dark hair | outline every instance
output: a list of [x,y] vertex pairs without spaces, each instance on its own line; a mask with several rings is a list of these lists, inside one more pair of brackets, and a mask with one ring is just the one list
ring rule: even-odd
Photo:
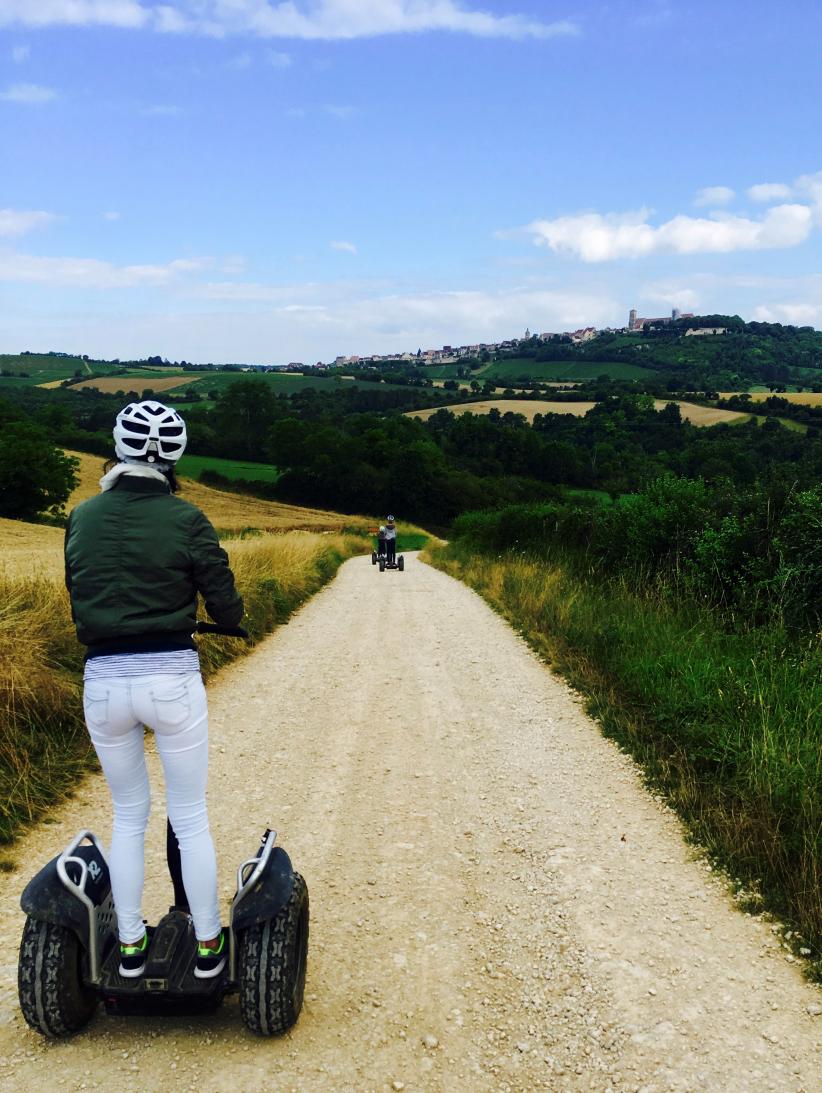
[[[172,464],[168,470],[161,470],[168,483],[172,494],[180,492],[181,487]],[[107,473],[120,463],[120,460],[110,458],[103,463],[103,473]],[[147,462],[145,466],[151,466]],[[161,469],[158,467],[153,469]]]

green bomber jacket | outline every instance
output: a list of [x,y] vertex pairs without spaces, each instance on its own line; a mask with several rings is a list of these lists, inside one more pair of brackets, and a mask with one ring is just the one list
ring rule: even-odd
[[226,554],[210,521],[197,507],[173,495],[166,483],[152,478],[123,475],[111,489],[79,504],[70,514],[65,535],[66,582],[79,641],[88,646],[88,656],[192,648],[198,593],[203,596],[206,611],[219,626],[238,626],[243,616],[243,600],[237,591]]

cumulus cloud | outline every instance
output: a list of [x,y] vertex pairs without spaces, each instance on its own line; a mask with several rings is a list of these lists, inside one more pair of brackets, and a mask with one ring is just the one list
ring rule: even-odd
[[155,11],[161,18],[163,6],[144,5],[134,0],[35,0],[0,0],[0,26],[21,25],[37,28],[59,25],[83,26],[92,25],[106,25],[131,28],[145,26]]
[[714,207],[726,205],[733,201],[736,195],[734,190],[725,186],[713,186],[700,189],[697,193],[693,202],[696,207]]
[[758,184],[749,188],[748,195],[752,201],[767,203],[793,198],[797,200],[807,201],[811,207],[815,225],[822,226],[822,171],[799,176],[792,184],[778,183],[766,183]]
[[752,186],[747,190],[747,194],[750,200],[759,203],[770,203],[776,201],[783,201],[789,199],[795,195],[791,186],[781,183],[763,183]]
[[353,242],[338,240],[340,241],[331,241],[330,247],[335,250],[349,253],[353,255],[357,255],[357,247]]
[[576,34],[580,28],[569,20],[546,22],[520,14],[496,15],[457,0],[271,0],[178,0],[172,3],[158,3],[148,0],[51,0],[0,0],[0,25],[48,26],[59,25],[104,25],[130,28],[149,28],[168,33],[194,32],[219,37],[230,34],[252,34],[263,38],[350,39],[390,34],[447,31],[491,38],[542,39]]
[[212,267],[214,263],[212,258],[177,259],[165,264],[126,265],[120,266],[99,259],[33,256],[0,251],[0,281],[89,289],[106,289],[140,287],[163,287],[188,274],[196,273]]
[[17,237],[25,234],[33,229],[47,225],[56,219],[54,214],[44,211],[30,211],[7,209],[0,209],[0,237]]
[[587,213],[531,222],[524,230],[537,245],[546,246],[555,252],[571,254],[587,262],[599,262],[622,258],[637,258],[662,253],[688,254],[713,253],[791,247],[803,242],[812,230],[812,211],[807,205],[786,204],[771,208],[758,220],[718,213],[707,219],[679,215],[657,226],[649,223],[650,211],[646,209],[624,214]]
[[822,299],[815,301],[799,301],[787,302],[758,306],[753,313],[755,321],[779,323],[800,326],[813,326],[817,328],[822,328]]
[[663,303],[672,308],[676,307],[685,310],[697,310],[702,306],[703,294],[690,284],[674,281],[663,281],[645,285],[640,289],[639,298],[657,303]]
[[472,341],[510,336],[511,330],[541,323],[561,329],[587,323],[607,323],[620,313],[618,303],[607,297],[584,293],[560,292],[522,287],[494,292],[472,291],[424,291],[415,293],[382,291],[363,283],[278,285],[248,282],[212,282],[193,289],[195,295],[229,303],[257,303],[269,305],[272,314],[292,316],[295,320],[304,315],[340,331],[343,340],[354,337],[362,352],[389,352],[384,334],[401,339],[393,348],[414,346],[422,341]]
[[49,88],[31,83],[18,83],[12,85],[0,94],[0,100],[26,104],[41,104],[57,98],[56,92]]

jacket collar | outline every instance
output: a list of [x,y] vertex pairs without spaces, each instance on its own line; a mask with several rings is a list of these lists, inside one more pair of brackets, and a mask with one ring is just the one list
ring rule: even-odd
[[149,478],[130,476],[123,476],[111,488],[128,492],[157,493],[170,493],[170,486],[165,482]]

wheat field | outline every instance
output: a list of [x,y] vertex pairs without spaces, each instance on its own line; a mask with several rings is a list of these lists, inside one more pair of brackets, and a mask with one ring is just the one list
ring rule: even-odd
[[[583,416],[597,404],[591,401],[567,402],[536,400],[496,400],[492,399],[409,412],[406,416],[415,417],[426,420],[440,409],[446,409],[457,415],[468,413],[487,414],[492,409],[498,409],[501,413],[510,412],[524,415],[531,424],[536,415],[552,413]],[[683,419],[697,426],[708,426],[723,422],[727,423],[739,421],[748,416],[743,413],[699,405],[671,399],[679,405]],[[655,408],[660,411],[667,403],[661,400],[655,400]]]
[[[791,392],[783,393],[766,391],[750,392],[752,401],[757,402],[763,402],[772,397],[783,399],[793,404],[815,406],[822,406],[822,392]],[[743,392],[720,392],[720,398],[732,398]]]
[[[213,489],[189,479],[182,479],[180,496],[201,508],[221,534],[230,538],[243,531],[279,533],[295,530],[319,532],[339,532],[345,527],[366,525],[366,521],[336,513],[275,502]],[[61,577],[63,569],[63,532],[61,528],[0,518],[0,573],[13,578],[34,576],[52,578]],[[79,503],[99,492],[99,480],[102,475],[104,461],[101,457],[77,452],[66,452],[78,459],[80,482],[66,505],[67,513]],[[258,536],[253,541],[259,543]]]

